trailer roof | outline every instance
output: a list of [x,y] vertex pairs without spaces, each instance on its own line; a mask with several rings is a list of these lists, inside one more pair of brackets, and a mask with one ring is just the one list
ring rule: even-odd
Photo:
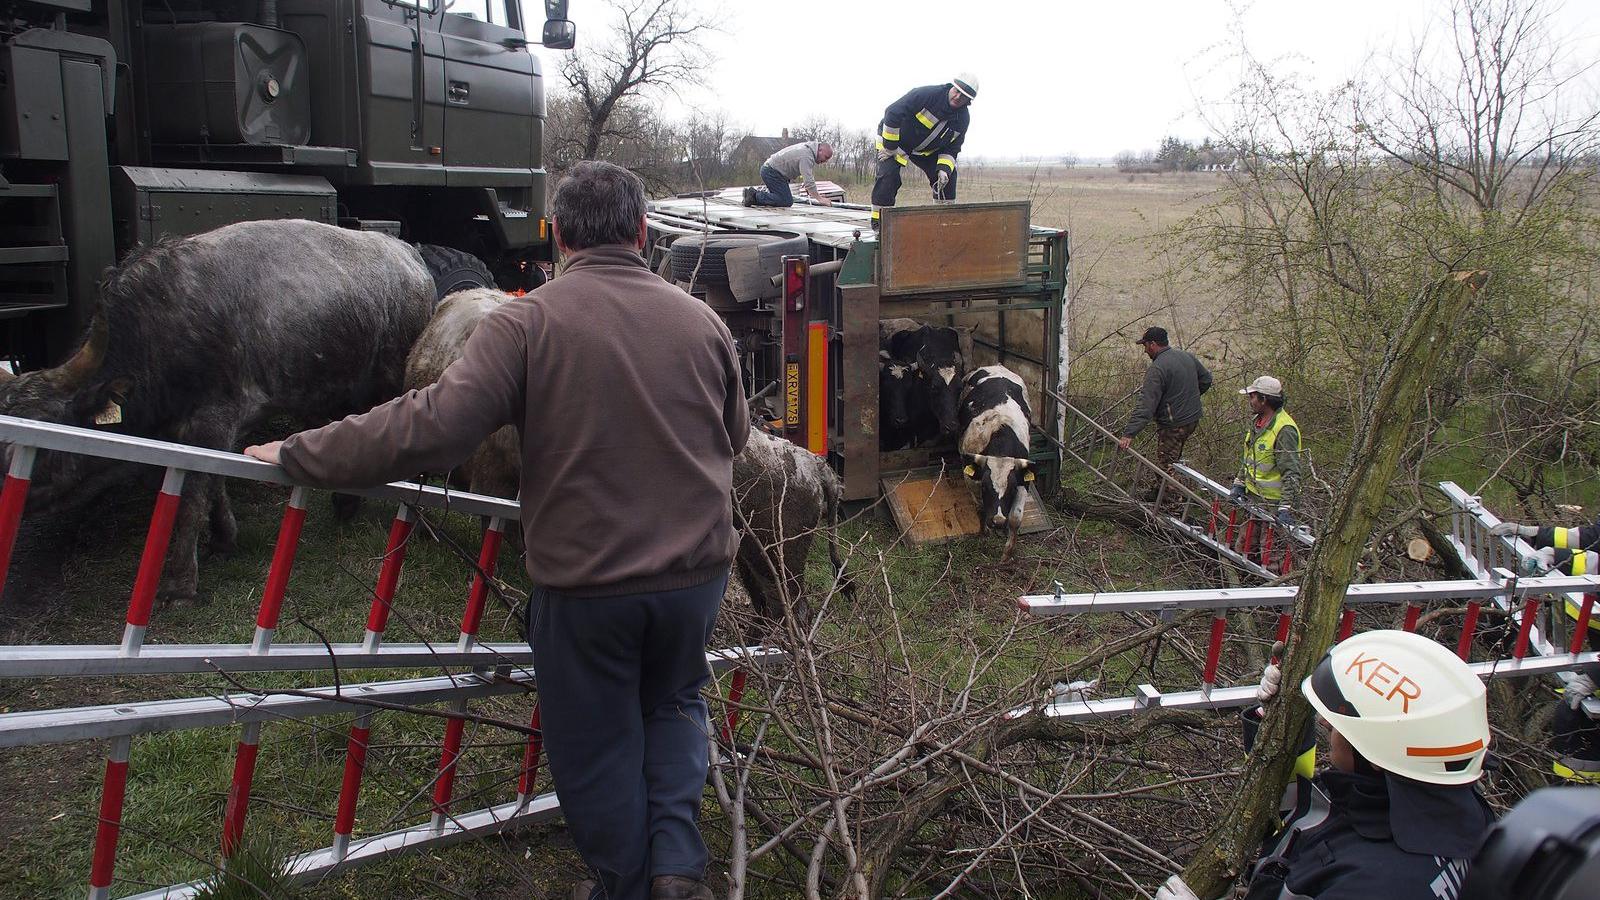
[[847,250],[855,240],[857,233],[870,239],[874,234],[871,226],[869,206],[854,204],[836,204],[828,208],[797,196],[794,206],[786,208],[764,207],[743,207],[741,187],[649,201],[649,212],[658,223],[698,231],[700,225],[709,224],[715,228],[788,231],[803,234],[815,242]]
[[[863,239],[876,240],[876,232],[872,229],[869,205],[836,202],[830,208],[820,205],[803,196],[796,196],[794,207],[743,207],[741,186],[679,196],[649,201],[649,215],[656,226],[668,230],[701,231],[706,223],[715,228],[788,231],[805,235],[816,243],[848,250],[859,234]],[[841,196],[844,191],[831,182],[819,181],[818,185],[825,195]],[[1054,234],[1058,229],[1029,226],[1034,234]]]

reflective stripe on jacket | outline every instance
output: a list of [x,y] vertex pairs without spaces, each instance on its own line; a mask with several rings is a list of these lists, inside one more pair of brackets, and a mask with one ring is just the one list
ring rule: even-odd
[[1273,420],[1258,434],[1253,427],[1247,437],[1243,462],[1246,491],[1268,501],[1279,501],[1283,499],[1284,474],[1279,468],[1274,452],[1279,434],[1286,428],[1294,428],[1298,437],[1300,433],[1297,424],[1287,410],[1276,410]]
[[946,84],[915,88],[886,108],[877,135],[878,148],[894,152],[903,166],[905,153],[923,156],[938,156],[937,165],[953,171],[970,123],[968,107],[952,108],[947,100],[950,84]]

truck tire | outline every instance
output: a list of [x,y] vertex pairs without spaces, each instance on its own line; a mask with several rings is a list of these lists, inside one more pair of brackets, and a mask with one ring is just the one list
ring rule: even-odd
[[447,246],[427,244],[418,244],[418,250],[435,283],[436,299],[440,300],[454,292],[481,287],[496,287],[496,281],[486,264],[474,254]]
[[674,281],[689,282],[692,278],[696,286],[724,285],[729,281],[724,256],[729,250],[760,244],[792,244],[792,247],[774,248],[785,254],[805,255],[809,253],[809,245],[806,238],[786,232],[748,232],[730,231],[683,235],[671,245],[671,262]]

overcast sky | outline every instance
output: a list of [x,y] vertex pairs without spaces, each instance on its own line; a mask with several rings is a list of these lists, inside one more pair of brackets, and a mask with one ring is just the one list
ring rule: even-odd
[[[719,12],[720,31],[706,41],[716,60],[705,76],[705,86],[662,101],[669,116],[684,116],[693,108],[725,110],[738,129],[776,136],[781,128],[819,114],[853,128],[873,128],[886,105],[912,87],[945,81],[958,71],[971,71],[981,84],[964,153],[1000,157],[1077,153],[1085,159],[1152,147],[1169,132],[1198,140],[1207,130],[1195,113],[1196,98],[1217,97],[1237,72],[1225,60],[1236,5],[1219,0],[1149,0],[1127,3],[1088,3],[1077,0],[920,0],[916,2],[816,0],[691,0],[703,9]],[[1352,76],[1371,53],[1410,44],[1410,36],[1448,9],[1445,0],[1348,0],[1318,5],[1295,0],[1257,0],[1243,15],[1246,38],[1258,57],[1300,56],[1299,68],[1326,84]],[[1561,29],[1589,60],[1600,60],[1600,1],[1570,0],[1558,13]],[[605,33],[610,10],[602,0],[571,0],[570,16],[577,24],[580,45]],[[551,74],[560,51],[548,51],[544,59]],[[528,2],[530,18],[540,18],[537,4]]]

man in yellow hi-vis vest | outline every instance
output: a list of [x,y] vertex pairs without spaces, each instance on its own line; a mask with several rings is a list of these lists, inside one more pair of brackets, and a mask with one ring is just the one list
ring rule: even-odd
[[1269,509],[1275,509],[1278,522],[1285,527],[1294,527],[1293,501],[1298,498],[1302,475],[1301,459],[1302,443],[1297,423],[1284,408],[1285,398],[1281,380],[1264,374],[1238,393],[1247,397],[1253,417],[1243,454],[1241,474],[1235,478],[1230,496],[1235,503],[1248,499]]

